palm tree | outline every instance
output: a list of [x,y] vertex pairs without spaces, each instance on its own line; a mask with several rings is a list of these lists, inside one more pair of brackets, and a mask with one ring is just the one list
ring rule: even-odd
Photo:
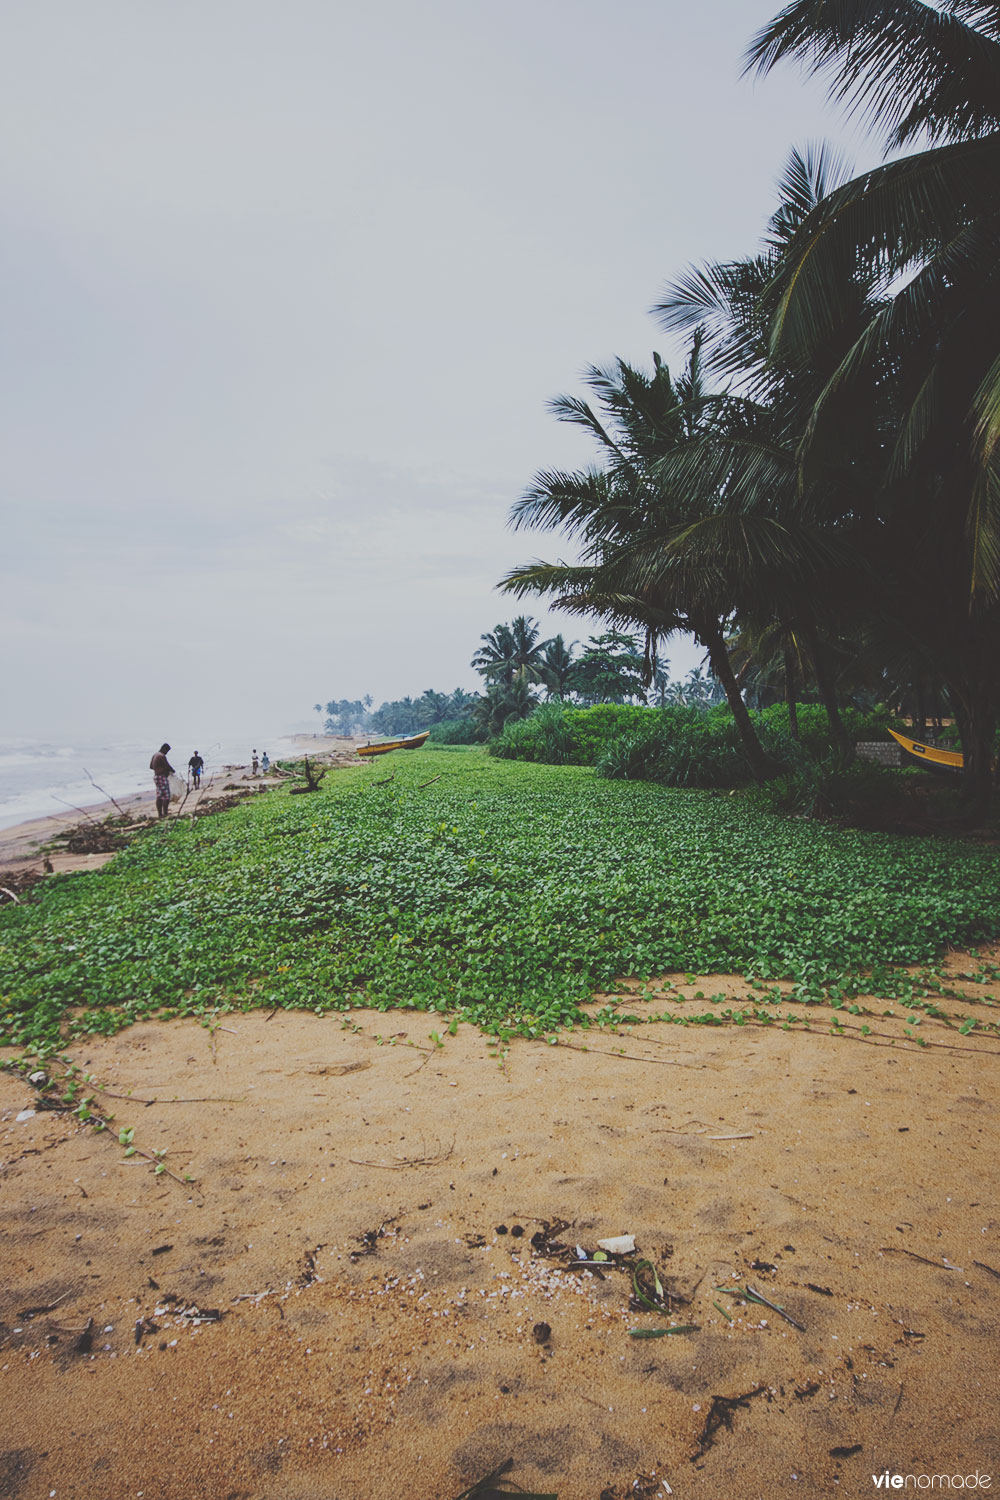
[[478,700],[479,694],[471,693],[457,687],[450,696],[448,702],[448,712],[446,717],[455,719],[463,717],[469,714]]
[[1000,198],[1000,6],[981,0],[863,0],[794,0],[753,40],[747,65],[765,73],[787,58],[831,75],[831,90],[883,132],[889,151],[922,143],[923,149],[865,172],[831,191],[796,228],[773,287],[772,352],[781,360],[802,363],[829,345],[841,315],[842,268],[850,265],[879,280],[883,306],[838,358],[814,406],[802,451],[803,475],[846,433],[836,408],[853,389],[891,380],[896,386],[902,415],[885,455],[883,478],[896,506],[894,533],[906,547],[912,595],[921,588],[932,602],[933,627],[924,629],[944,663],[951,699],[964,735],[969,790],[980,813],[989,799],[993,744],[1000,707],[995,662],[1000,636]]
[[571,691],[574,666],[573,645],[567,646],[562,635],[559,634],[544,644],[540,667],[540,680],[545,685],[547,699],[564,698]]
[[527,717],[537,705],[537,700],[531,691],[531,680],[525,667],[516,669],[510,682],[492,681],[487,688],[485,694],[477,699],[472,709],[472,717],[477,726],[489,737],[499,735],[508,721]]
[[773,771],[742,698],[725,646],[726,621],[733,608],[731,579],[715,565],[714,554],[690,545],[682,558],[672,551],[673,544],[703,519],[683,489],[664,483],[657,466],[693,438],[710,400],[701,381],[700,337],[695,338],[685,373],[675,385],[658,354],[651,374],[619,360],[613,368],[591,367],[584,378],[597,397],[601,415],[579,398],[559,397],[551,406],[558,418],[587,428],[600,444],[603,466],[573,473],[542,472],[511,513],[514,526],[559,527],[582,543],[583,561],[578,565],[536,563],[511,571],[501,586],[516,594],[553,594],[560,606],[574,613],[599,616],[615,629],[641,629],[645,636],[645,681],[652,679],[658,647],[674,630],[687,629],[706,648],[714,673],[726,692],[753,776],[764,780]]
[[450,716],[450,696],[433,690],[425,690],[414,706],[415,711],[420,727],[425,727],[442,722]]
[[472,665],[490,682],[511,686],[518,671],[524,670],[531,682],[539,679],[543,650],[538,623],[530,617],[519,616],[509,624],[498,624],[493,631],[481,636],[483,644],[472,657]]
[[870,322],[878,306],[873,279],[853,271],[838,294],[842,320],[832,347],[819,350],[810,362],[781,360],[771,348],[768,294],[798,228],[846,175],[845,165],[824,148],[790,153],[762,250],[754,257],[691,269],[673,283],[655,309],[668,329],[701,333],[706,367],[736,384],[713,404],[693,439],[662,462],[664,479],[687,492],[699,520],[672,544],[679,559],[686,556],[696,569],[711,558],[726,575],[743,639],[760,639],[776,631],[787,657],[806,651],[838,745],[847,756],[854,749],[839,713],[835,683],[835,644],[859,610],[873,607],[872,571],[867,567],[864,525],[876,507],[884,434],[894,415],[889,391],[860,393],[854,406],[839,413],[857,435],[850,463],[833,451],[807,487],[800,484],[798,454],[813,408],[842,352]]

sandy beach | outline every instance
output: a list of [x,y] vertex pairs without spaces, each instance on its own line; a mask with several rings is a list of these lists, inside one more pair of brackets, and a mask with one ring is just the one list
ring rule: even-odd
[[[5,883],[4,876],[14,876],[14,886],[26,875],[63,874],[83,869],[98,868],[113,856],[109,853],[71,853],[51,841],[82,824],[97,823],[126,814],[138,827],[155,820],[154,789],[150,772],[148,791],[106,799],[67,811],[25,821],[0,831],[0,887]],[[280,785],[280,777],[253,776],[250,765],[225,765],[215,775],[205,775],[199,790],[190,789],[185,801],[171,803],[170,817],[187,817],[236,791]],[[329,766],[355,763],[354,747],[361,737],[300,734],[290,737],[295,753],[308,755]],[[44,863],[47,857],[52,871],[45,871]]]
[[[523,1490],[564,1500],[624,1500],[672,1495],[714,1500],[869,1493],[873,1474],[990,1474],[1000,1457],[997,1283],[1000,1279],[1000,1208],[996,1180],[1000,1050],[991,1036],[965,1037],[961,1018],[993,1022],[1000,984],[960,981],[995,949],[949,956],[945,968],[966,993],[926,1014],[918,1043],[908,1010],[877,999],[803,1027],[630,1025],[499,1045],[474,1028],[420,1011],[231,1011],[77,1039],[46,1069],[57,1079],[71,1059],[110,1126],[101,1133],[79,1120],[45,1078],[1,1071],[0,1495],[11,1500],[170,1500],[196,1493],[208,1500],[452,1500],[510,1458],[509,1478]],[[39,868],[57,820],[8,832],[2,854],[8,873]],[[673,975],[678,1002],[706,991],[744,1001],[746,977]],[[258,795],[246,768],[229,768],[203,796]],[[299,745],[333,764],[354,764],[354,744],[318,738]],[[601,1240],[632,1235],[635,1251],[589,1266]],[[655,1274],[666,1296],[664,1312],[636,1296]],[[592,1002],[636,1002],[634,984]]]
[[[0,1076],[6,1274],[0,1300],[0,1490],[12,1499],[167,1500],[196,1492],[212,1500],[321,1500],[353,1495],[449,1500],[510,1456],[519,1486],[573,1500],[673,1494],[727,1500],[869,1492],[872,1472],[988,1472],[998,1459],[996,1335],[1000,1213],[992,1171],[1000,1144],[994,1052],[962,1050],[957,1033],[924,1052],[904,1041],[755,1030],[636,1029],[631,1036],[565,1036],[559,1046],[516,1040],[504,1056],[467,1026],[435,1046],[426,1015],[259,1013],[224,1017],[225,1025],[146,1024],[69,1049],[106,1091],[98,1096],[144,1152],[164,1151],[169,1175],[65,1115],[33,1110],[34,1089],[21,1078]],[[631,1303],[629,1269],[572,1270],[577,1248],[628,1233],[677,1299],[670,1320]],[[715,1288],[749,1286],[790,1315],[738,1300]],[[698,1330],[652,1340],[629,1335],[674,1324]]]

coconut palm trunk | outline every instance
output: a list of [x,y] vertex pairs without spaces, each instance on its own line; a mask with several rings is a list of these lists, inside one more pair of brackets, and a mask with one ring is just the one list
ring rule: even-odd
[[854,757],[854,746],[851,736],[840,715],[830,662],[829,654],[815,631],[810,630],[802,633],[810,656],[820,698],[827,712],[833,742],[847,760]]
[[794,652],[790,643],[786,641],[783,649],[784,665],[784,682],[786,703],[788,710],[790,736],[797,742],[801,741],[800,737],[797,714],[796,682],[797,678]]
[[759,783],[775,776],[776,768],[761,744],[754,725],[739,688],[719,621],[703,618],[696,623],[696,635],[706,649],[713,674],[722,686],[734,718],[753,777]]
[[948,690],[962,742],[964,762],[963,775],[963,792],[969,825],[976,826],[984,822],[990,809],[994,780],[994,766],[998,721],[995,684],[988,675],[984,680],[949,684]]

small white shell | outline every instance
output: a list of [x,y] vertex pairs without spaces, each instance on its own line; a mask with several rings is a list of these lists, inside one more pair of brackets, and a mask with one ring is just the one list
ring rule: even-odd
[[614,1254],[624,1254],[632,1252],[636,1249],[635,1241],[633,1235],[623,1235],[598,1241],[598,1246],[609,1253]]

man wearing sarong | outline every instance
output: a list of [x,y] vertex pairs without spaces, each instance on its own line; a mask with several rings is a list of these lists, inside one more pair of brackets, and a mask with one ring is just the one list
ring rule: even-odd
[[168,817],[170,797],[169,776],[176,774],[166,757],[171,747],[165,742],[151,758],[150,767],[154,774],[156,805],[158,819]]

